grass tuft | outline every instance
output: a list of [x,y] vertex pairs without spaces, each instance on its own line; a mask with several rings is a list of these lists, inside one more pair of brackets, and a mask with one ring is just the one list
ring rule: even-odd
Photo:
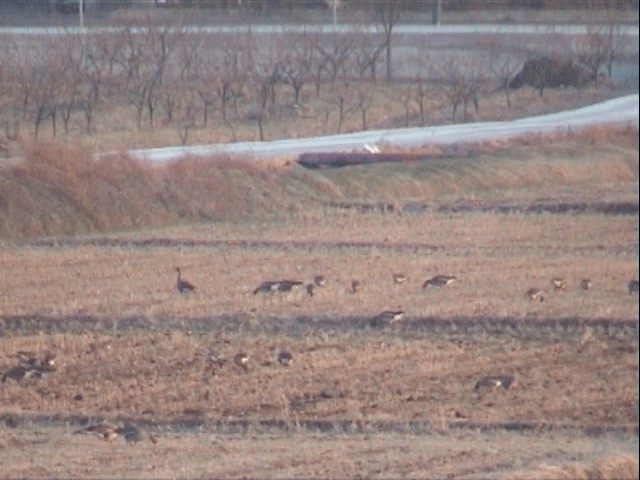
[[636,480],[639,478],[638,471],[638,458],[628,454],[615,454],[595,464],[581,463],[574,463],[569,465],[558,467],[544,467],[537,471],[531,473],[519,478],[526,478],[530,480]]

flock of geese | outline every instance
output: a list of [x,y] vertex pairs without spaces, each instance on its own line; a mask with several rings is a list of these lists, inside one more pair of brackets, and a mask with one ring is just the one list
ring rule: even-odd
[[[530,300],[543,302],[548,291],[533,287],[527,290],[526,295]],[[559,277],[551,278],[551,286],[554,291],[563,291],[567,289],[568,283],[565,278]],[[627,289],[629,294],[638,293],[640,288],[640,284],[638,280],[633,279],[628,282]],[[585,291],[592,289],[592,280],[585,278],[579,281],[579,288]]]
[[25,351],[18,351],[15,356],[18,358],[18,364],[10,368],[2,377],[2,383],[5,383],[7,379],[12,379],[18,381],[28,378],[41,378],[55,371],[56,369],[56,355],[49,352],[41,354]]
[[[48,351],[41,354],[25,351],[18,351],[16,355],[18,363],[3,374],[2,383],[10,379],[17,381],[30,378],[41,378],[56,371],[56,355]],[[128,423],[118,426],[105,422],[92,424],[75,432],[91,434],[109,443],[120,436],[128,443],[136,443],[148,438],[154,445],[157,440],[154,436],[136,425]],[[291,291],[304,285],[309,296],[313,296],[316,288],[324,287],[327,279],[322,275],[316,275],[310,283],[306,284],[298,280],[276,280],[264,281],[253,291],[254,295],[260,293],[271,294]],[[482,378],[476,382],[474,390],[508,390],[514,382],[514,377],[509,375],[490,375]],[[399,310],[386,310],[369,321],[370,328],[383,328],[393,326],[402,321],[405,312]],[[457,281],[457,277],[439,274],[427,279],[422,283],[422,288],[441,288],[451,285]],[[182,277],[180,268],[176,268],[177,276],[175,287],[181,295],[196,291],[196,286]],[[249,370],[249,354],[239,351],[233,358],[233,363],[245,372]],[[532,287],[524,295],[533,301],[544,301],[546,290]],[[290,351],[282,350],[277,355],[277,362],[286,368],[293,363],[293,356]],[[551,279],[551,286],[554,291],[562,291],[568,289],[568,283],[564,278],[556,277]],[[628,294],[639,293],[640,283],[634,279],[627,283]],[[392,273],[393,283],[399,285],[407,282],[407,276],[400,273]],[[579,281],[579,288],[589,291],[592,287],[591,280],[586,278]],[[352,280],[350,291],[355,294],[363,288],[360,281]],[[225,363],[225,359],[217,358],[219,364]]]
[[[302,280],[272,280],[264,281],[252,291],[254,295],[260,293],[269,294],[289,292],[305,284]],[[371,321],[371,326],[378,327],[396,324],[402,319],[403,312],[390,310],[383,312]],[[422,286],[423,290],[430,287],[441,288],[452,284],[457,281],[457,276],[439,274],[425,280]],[[180,268],[176,268],[177,273],[176,288],[182,294],[195,291],[197,287],[182,278]],[[543,302],[549,292],[545,289],[531,287],[525,293],[525,297],[533,301]],[[309,296],[313,297],[315,289],[326,285],[326,278],[322,275],[316,275],[311,282],[307,283],[305,287]],[[550,280],[553,291],[565,291],[568,286],[568,281],[562,277],[555,277]],[[639,281],[634,279],[627,283],[628,294],[638,293],[640,288]],[[399,285],[407,282],[407,275],[400,273],[392,273],[393,283]],[[352,280],[350,286],[350,292],[354,294],[360,292],[363,288],[362,282],[358,280]],[[578,284],[580,289],[587,291],[592,288],[592,281],[588,278],[582,278]]]
[[[127,444],[140,442],[148,438],[154,445],[157,443],[157,437],[144,429],[131,423],[126,423],[121,426],[117,426],[109,422],[100,422],[91,424],[84,428],[74,431],[74,434],[91,434],[106,442],[111,442],[120,437],[124,439]],[[485,390],[508,390],[514,381],[514,377],[509,375],[491,375],[484,377],[477,381],[474,387],[474,391]],[[288,365],[291,360],[291,355],[287,352],[281,352],[277,358],[281,364]],[[234,358],[234,362],[245,367],[249,357],[244,354],[239,354]]]

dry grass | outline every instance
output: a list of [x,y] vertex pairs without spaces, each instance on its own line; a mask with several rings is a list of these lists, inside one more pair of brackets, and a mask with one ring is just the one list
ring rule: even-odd
[[0,203],[7,206],[3,210],[0,237],[14,239],[53,235],[75,235],[93,232],[159,226],[184,222],[210,221],[237,215],[249,215],[255,209],[265,213],[276,206],[267,204],[263,197],[272,185],[275,177],[271,166],[262,168],[237,160],[231,163],[223,159],[182,159],[167,165],[155,168],[123,156],[116,155],[93,159],[91,153],[79,147],[68,147],[52,143],[40,143],[28,154],[25,161],[1,170]]
[[[638,181],[637,131],[623,128],[592,132],[560,138],[541,149],[539,139],[533,143],[525,137],[517,139],[509,150],[505,145],[461,146],[463,157],[401,164],[381,164],[330,170],[310,171],[297,166],[287,167],[270,163],[262,166],[239,159],[185,159],[154,167],[118,155],[94,160],[86,149],[47,143],[39,144],[29,152],[25,161],[0,169],[0,204],[5,206],[0,213],[0,239],[23,239],[44,236],[72,235],[210,221],[308,215],[313,212],[323,212],[326,202],[363,200],[391,202],[399,206],[408,200],[447,202],[461,198],[497,201],[506,194],[531,192],[537,194],[550,187],[556,196],[560,186],[569,189],[597,183],[609,193],[620,189],[616,186]],[[484,152],[467,158],[467,150]]]
[[580,462],[558,467],[544,467],[517,478],[525,478],[529,480],[636,480],[639,478],[638,471],[638,460],[637,455],[621,454],[616,454],[595,463]]
[[471,432],[427,435],[370,434],[366,435],[256,434],[221,437],[207,433],[168,434],[161,437],[156,447],[149,444],[125,445],[121,440],[109,445],[89,436],[74,435],[64,428],[52,429],[0,430],[3,473],[10,478],[23,477],[40,478],[80,476],[84,478],[202,478],[370,478],[375,479],[404,478],[452,478],[485,480],[489,478],[513,478],[522,465],[537,465],[544,459],[557,462],[572,457],[599,459],[611,452],[620,452],[618,459],[634,455],[627,438],[609,438],[604,453],[601,439],[579,438],[559,432],[545,434],[498,434],[490,442],[484,433]]
[[[312,215],[288,222],[257,225],[213,225],[175,231],[165,230],[130,237],[140,241],[138,248],[87,246],[68,248],[1,248],[0,259],[3,270],[14,274],[0,277],[0,308],[5,315],[51,315],[140,316],[151,319],[175,316],[212,317],[231,314],[258,321],[271,316],[372,315],[399,305],[412,317],[439,316],[512,316],[518,318],[553,318],[566,317],[630,319],[638,315],[637,302],[626,293],[626,283],[636,275],[637,216],[503,214],[490,213],[395,215],[345,213],[320,217]],[[265,279],[292,278],[309,282],[318,273],[326,275],[329,283],[310,299],[304,290],[280,296],[252,295],[253,290]],[[458,275],[461,281],[450,288],[425,292],[420,287],[427,277],[440,273]],[[175,266],[181,266],[187,279],[198,286],[197,293],[181,299],[174,290]],[[548,301],[532,303],[523,295],[530,286],[549,290]],[[549,280],[564,275],[570,284],[567,292],[554,293]],[[403,271],[409,278],[407,285],[394,286],[391,274]],[[591,278],[595,287],[587,293],[578,289],[580,279]],[[364,289],[356,296],[349,292],[352,279],[363,281]],[[489,278],[501,278],[499,289]]]
[[[164,476],[382,478],[432,477],[481,478],[625,477],[633,466],[633,438],[637,439],[638,297],[627,293],[627,281],[638,276],[638,214],[568,213],[562,214],[436,209],[440,207],[577,203],[638,202],[637,143],[628,131],[591,143],[569,138],[545,147],[524,145],[475,158],[350,168],[339,171],[307,171],[297,167],[265,171],[243,163],[206,169],[198,161],[186,160],[154,169],[131,163],[86,166],[83,151],[35,151],[27,162],[3,169],[2,206],[25,201],[24,211],[40,212],[30,220],[47,222],[65,215],[92,231],[124,224],[120,201],[127,200],[145,221],[165,213],[143,213],[146,206],[178,213],[175,221],[192,222],[195,197],[226,221],[143,230],[97,236],[0,244],[0,305],[0,373],[15,365],[17,350],[55,351],[59,368],[49,376],[0,383],[0,404],[6,420],[0,431],[0,464],[6,476],[160,477]],[[125,445],[121,438],[110,445],[91,436],[73,435],[79,415],[149,422],[160,442]],[[327,207],[326,201],[398,202],[418,199],[435,207],[419,213],[391,214]],[[253,290],[262,280],[288,278],[310,281],[318,273],[328,278],[312,298],[303,290],[281,295],[253,295]],[[474,391],[474,384],[482,375],[512,374],[516,381],[508,391]],[[392,307],[406,311],[405,323],[390,329],[373,329],[366,321]],[[506,422],[556,426],[517,433],[497,429],[477,431],[465,424],[494,425]],[[460,281],[442,289],[421,289],[423,280],[438,273],[457,275]],[[174,288],[176,265],[199,290],[182,296]],[[468,326],[430,326],[424,318],[451,319],[478,319]],[[531,302],[523,293],[532,286],[547,290],[544,302]],[[283,368],[275,358],[280,348],[293,352],[294,364]],[[251,355],[247,372],[230,360],[241,350]],[[180,419],[205,422],[202,431],[174,427]],[[568,279],[567,291],[554,292],[550,280],[558,275]],[[492,319],[513,318],[514,326],[493,331]],[[330,434],[313,431],[319,420],[336,426]],[[606,432],[593,439],[580,428],[597,426]],[[585,292],[578,287],[582,278],[592,278],[594,288]],[[394,271],[408,275],[407,284],[393,284]],[[561,317],[576,320],[566,329],[553,323]],[[355,295],[349,287],[354,278],[365,287]],[[586,325],[592,319],[605,319],[611,326]],[[19,184],[23,197],[5,186]],[[238,421],[248,422],[247,430],[239,433]],[[248,199],[234,210],[236,196]]]
[[[308,330],[303,337],[288,334],[286,324],[280,325],[280,334],[229,328],[221,324],[211,333],[190,334],[178,331],[66,334],[6,338],[0,341],[1,371],[16,363],[16,350],[57,352],[59,369],[45,379],[7,380],[0,390],[0,401],[5,413],[57,412],[84,415],[124,415],[161,421],[186,415],[226,422],[242,419],[253,421],[280,420],[292,426],[299,421],[390,422],[400,429],[409,422],[423,422],[425,427],[447,431],[450,423],[462,420],[480,423],[510,421],[579,425],[632,425],[638,422],[633,377],[638,367],[637,342],[630,338],[612,338],[599,331],[583,342],[574,334],[564,334],[564,340],[547,335],[544,340],[472,338],[462,332],[458,338],[449,334],[358,330],[351,332]],[[474,392],[475,382],[484,375],[501,373],[515,375],[516,381],[508,392]],[[294,365],[285,368],[276,361],[277,352],[284,348],[294,354]],[[232,357],[242,350],[250,355],[248,372],[233,364]],[[227,359],[221,366],[212,358]]]

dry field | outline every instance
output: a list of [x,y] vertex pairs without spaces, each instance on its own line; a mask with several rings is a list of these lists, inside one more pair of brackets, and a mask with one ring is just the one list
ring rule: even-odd
[[[638,149],[628,134],[623,141],[571,141],[515,147],[468,159],[307,171],[295,165],[273,175],[255,191],[271,193],[277,214],[231,217],[223,221],[86,236],[44,238],[0,243],[0,373],[18,365],[17,351],[55,352],[56,368],[41,378],[5,378],[0,387],[0,470],[5,477],[160,478],[176,477],[279,478],[638,478],[638,293],[628,293],[627,282],[638,277]],[[141,425],[158,440],[127,444],[122,437],[110,442],[74,432],[100,420]],[[263,280],[298,280],[304,283],[290,292],[253,293]],[[501,374],[514,376],[510,389],[474,389],[481,377]],[[405,318],[396,325],[379,328],[370,321],[385,310],[403,310]],[[459,281],[442,288],[422,288],[424,280],[436,274],[455,275]],[[182,295],[175,290],[176,266],[198,290]],[[309,295],[304,286],[321,274],[328,280]],[[293,364],[283,367],[276,358],[283,349],[293,353]],[[531,287],[542,289],[545,301],[533,301],[524,294]],[[241,351],[250,357],[245,368],[232,360]],[[556,291],[550,281],[563,276],[568,287]],[[407,282],[395,285],[392,273],[405,273]],[[579,286],[586,277],[593,282],[589,291]],[[354,279],[362,285],[358,292],[351,290]]]

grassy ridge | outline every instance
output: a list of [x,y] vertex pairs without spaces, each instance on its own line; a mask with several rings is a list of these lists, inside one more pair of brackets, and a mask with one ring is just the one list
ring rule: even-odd
[[48,236],[71,235],[191,223],[302,213],[332,200],[402,201],[410,198],[433,201],[473,196],[490,196],[500,191],[542,188],[552,186],[629,182],[638,180],[638,157],[637,130],[619,129],[599,136],[589,132],[569,138],[539,139],[507,147],[484,145],[470,149],[484,153],[424,162],[372,165],[310,171],[297,166],[262,166],[242,160],[187,158],[159,166],[149,165],[123,155],[95,158],[87,148],[40,142],[28,151],[24,161],[0,168],[0,238],[12,240]]

